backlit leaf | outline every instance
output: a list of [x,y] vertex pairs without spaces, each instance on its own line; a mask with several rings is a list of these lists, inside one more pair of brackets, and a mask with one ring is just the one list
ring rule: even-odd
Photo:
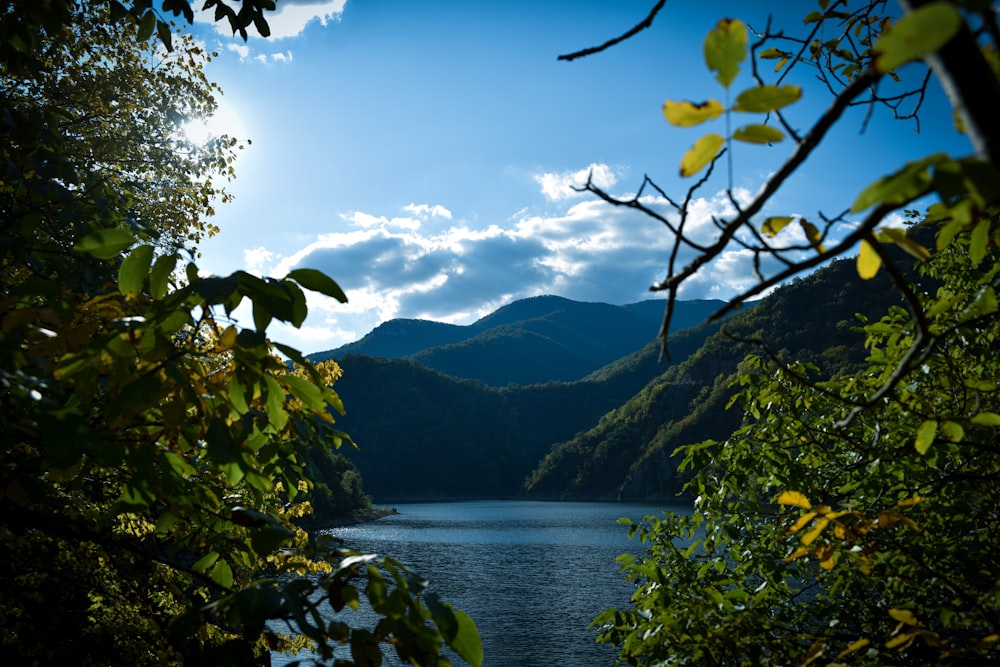
[[993,427],[1000,426],[1000,414],[989,412],[980,412],[971,418],[971,422],[974,424]]
[[458,624],[458,631],[453,640],[449,641],[449,646],[466,662],[474,667],[481,667],[483,660],[483,652],[481,638],[478,630],[471,618],[459,609],[453,612]]
[[857,271],[860,278],[867,280],[874,278],[878,271],[881,265],[881,258],[878,254],[873,246],[866,240],[862,240],[857,260]]
[[853,642],[846,648],[837,655],[838,660],[850,654],[868,646],[871,642],[868,638],[863,638]]
[[681,160],[680,173],[682,177],[689,177],[698,172],[716,157],[724,143],[724,138],[720,135],[712,133],[697,140],[692,148],[687,151]]
[[130,231],[123,229],[113,228],[99,230],[84,237],[73,247],[76,251],[88,254],[101,259],[110,259],[132,244],[136,240]]
[[815,247],[818,252],[825,252],[825,247],[821,242],[822,236],[819,230],[816,226],[804,219],[800,219],[799,222],[802,229],[809,243]]
[[725,18],[720,20],[715,28],[709,32],[705,40],[703,49],[706,63],[711,71],[716,72],[716,80],[728,89],[740,70],[739,64],[746,58],[748,39],[746,27],[741,20]]
[[868,186],[859,194],[852,206],[852,211],[857,212],[880,203],[895,205],[903,204],[929,191],[932,183],[930,167],[943,162],[949,159],[946,153],[937,153],[922,159],[908,163],[904,167],[892,174],[881,178]]
[[118,282],[120,292],[126,296],[135,296],[141,292],[152,261],[153,249],[151,245],[140,245],[130,252],[120,266]]
[[912,626],[916,626],[918,623],[917,617],[909,610],[896,608],[891,608],[888,613],[896,621]]
[[952,442],[960,442],[964,437],[964,429],[959,423],[951,421],[944,421],[939,426],[941,432],[946,438]]
[[776,502],[781,505],[790,505],[806,509],[811,509],[812,507],[811,503],[805,495],[797,491],[783,491],[778,496]]
[[925,420],[917,430],[917,434],[915,444],[915,448],[919,454],[924,455],[928,451],[936,436],[938,427],[937,421],[933,420]]
[[932,2],[909,12],[878,39],[874,49],[876,55],[875,66],[881,73],[895,69],[901,65],[937,51],[956,34],[962,23],[962,19],[957,8],[950,2]]
[[709,100],[698,104],[688,101],[675,102],[669,99],[663,106],[663,113],[665,118],[670,124],[680,127],[690,127],[720,117],[724,110],[721,104],[715,100]]
[[982,261],[986,254],[990,228],[990,222],[989,218],[983,218],[974,227],[970,237],[969,252],[969,256],[973,266],[978,266]]
[[740,112],[757,112],[764,113],[779,109],[797,101],[801,98],[802,91],[801,87],[794,85],[777,86],[773,85],[763,85],[742,91],[736,98],[733,110]]
[[783,229],[794,220],[794,216],[774,216],[766,219],[762,225],[762,232],[767,236],[772,238],[778,234]]
[[906,252],[917,259],[925,262],[930,259],[930,253],[925,247],[908,236],[904,229],[896,228],[886,228],[879,231],[878,236],[880,241],[894,243]]
[[227,589],[231,588],[233,584],[233,573],[229,564],[224,560],[219,560],[212,569],[211,576],[212,580],[220,586]]
[[752,124],[738,128],[733,134],[733,139],[749,143],[762,144],[776,143],[784,139],[784,134],[778,129],[771,126],[759,124]]

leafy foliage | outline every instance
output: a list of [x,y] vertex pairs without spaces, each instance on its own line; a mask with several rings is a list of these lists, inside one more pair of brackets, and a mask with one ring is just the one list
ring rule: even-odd
[[901,382],[893,397],[850,418],[855,405],[881,386],[912,347],[913,320],[899,307],[866,326],[868,361],[862,372],[823,383],[803,383],[806,366],[777,367],[761,357],[749,357],[738,383],[745,424],[723,443],[709,441],[680,448],[682,467],[695,473],[688,487],[697,500],[692,516],[667,516],[633,528],[649,546],[645,558],[621,557],[623,570],[637,585],[633,609],[601,614],[602,640],[618,643],[626,664],[771,664],[826,662],[845,664],[981,663],[995,656],[999,546],[990,528],[996,520],[1000,460],[997,456],[998,364],[994,349],[1000,323],[991,294],[995,289],[1000,256],[974,270],[968,260],[969,236],[966,232],[924,268],[931,284],[943,285],[923,297],[940,338],[933,352]]
[[[311,536],[297,525],[309,512],[310,468],[324,463],[328,451],[351,441],[334,423],[343,406],[332,386],[341,373],[335,363],[311,364],[296,350],[267,340],[266,328],[274,319],[299,326],[308,312],[304,289],[344,299],[337,283],[313,270],[299,270],[280,280],[242,273],[205,278],[180,250],[210,232],[211,200],[225,197],[212,180],[230,177],[231,140],[196,148],[183,140],[179,127],[190,116],[212,111],[216,89],[201,74],[202,53],[182,35],[168,56],[133,41],[120,4],[76,4],[54,2],[2,9],[0,148],[6,165],[0,179],[0,462],[1,647],[18,664],[260,664],[269,650],[292,650],[310,643],[328,660],[337,646],[349,646],[353,661],[369,665],[389,643],[404,660],[437,665],[444,643],[473,665],[482,661],[476,628],[462,613],[424,593],[426,582],[394,560],[344,552]],[[356,608],[363,593],[381,619],[375,628],[349,627],[340,611]],[[241,330],[228,317],[242,303],[250,303],[255,327]],[[136,2],[142,40],[154,30],[150,3]],[[356,480],[343,489],[360,501]]]
[[[777,59],[778,86],[795,66],[807,63],[834,94],[833,104],[800,136],[776,108],[772,113],[797,146],[751,202],[719,225],[719,239],[657,287],[675,296],[680,283],[734,242],[752,251],[756,268],[762,256],[779,259],[785,267],[739,295],[733,305],[861,244],[854,270],[865,281],[887,273],[902,300],[879,320],[866,320],[863,369],[831,377],[814,364],[785,353],[748,357],[737,380],[743,425],[721,443],[710,440],[678,448],[696,506],[691,516],[666,515],[629,528],[648,546],[645,557],[621,556],[621,568],[636,586],[630,610],[607,610],[597,618],[601,640],[616,643],[624,664],[808,665],[993,664],[1000,639],[999,547],[994,534],[998,493],[998,315],[1000,158],[996,117],[998,28],[995,3],[905,2],[899,20],[887,15],[884,2],[848,3],[819,0],[820,10],[804,16],[806,37],[764,30],[750,50],[760,59]],[[850,105],[886,106],[897,117],[915,118],[932,76],[948,91],[958,124],[969,135],[975,156],[958,158],[934,152],[868,185],[855,199],[849,213],[865,213],[849,230],[847,214],[824,216],[822,228],[800,219],[809,246],[770,244],[794,219],[777,214],[758,223],[756,216],[806,160]],[[742,56],[727,38],[735,21],[726,20],[710,35],[705,59],[726,88]],[[885,227],[886,215],[927,199],[934,201],[920,225],[909,229]],[[888,251],[891,245],[923,262],[919,278]],[[675,208],[680,216],[676,244],[687,243],[683,228],[689,200],[707,176]],[[884,95],[876,85],[889,80],[917,83],[900,94]],[[896,69],[921,61],[924,79],[905,79]],[[820,26],[837,26],[837,38],[821,41]],[[635,200],[619,201],[591,186],[591,190],[613,204],[634,206]],[[899,112],[905,100],[915,101],[911,114]],[[765,85],[755,60],[751,60],[755,79]],[[932,244],[916,240],[928,229]]]

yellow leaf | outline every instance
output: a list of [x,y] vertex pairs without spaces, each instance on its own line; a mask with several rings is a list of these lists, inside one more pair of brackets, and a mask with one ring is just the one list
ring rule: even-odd
[[866,647],[872,642],[866,638],[862,638],[852,643],[837,655],[838,659],[842,658],[849,654]]
[[776,235],[790,223],[795,219],[791,216],[774,216],[768,218],[763,222],[762,231],[765,235],[772,238]]
[[858,561],[858,569],[865,575],[870,575],[872,571],[873,567],[873,562],[871,558],[867,556],[861,556]]
[[812,552],[812,549],[800,547],[784,558],[784,562],[789,562],[796,559],[801,557],[807,555]]
[[783,505],[791,505],[803,508],[804,509],[811,509],[812,507],[811,502],[807,499],[805,495],[797,491],[782,491],[777,498],[777,503]]
[[722,115],[723,109],[722,104],[715,100],[709,100],[698,104],[688,101],[676,102],[669,100],[663,105],[663,112],[666,119],[670,124],[680,127],[688,127],[700,124],[708,120],[712,120]]
[[915,637],[917,633],[909,632],[895,636],[883,645],[887,648],[897,648],[901,651],[908,647]]
[[873,247],[868,241],[862,240],[859,253],[857,259],[857,270],[859,277],[864,280],[868,280],[875,277],[881,265],[881,259]]
[[815,555],[819,561],[822,569],[829,570],[835,566],[835,552],[832,544],[827,544],[816,548]]
[[817,513],[813,511],[805,514],[796,521],[791,527],[787,529],[786,533],[791,534],[797,532],[810,522],[817,514]]
[[815,524],[812,529],[811,529],[803,535],[800,541],[805,546],[810,545],[825,529],[829,523],[829,520],[824,517],[821,517],[816,520]]
[[692,148],[687,151],[682,159],[680,167],[680,175],[687,178],[698,172],[716,157],[724,142],[723,136],[714,133],[710,133],[697,140]]
[[895,507],[905,507],[912,506],[924,501],[926,499],[921,496],[914,496],[914,497],[907,499],[902,500],[897,503]]
[[812,644],[802,659],[800,664],[804,666],[812,663],[823,654],[825,647],[825,643],[822,641],[818,641]]
[[918,623],[916,616],[909,610],[897,608],[891,608],[888,613],[895,620],[910,626],[916,626]]
[[822,236],[816,226],[804,219],[800,219],[799,222],[808,240],[820,253],[825,252],[825,246],[821,244]]

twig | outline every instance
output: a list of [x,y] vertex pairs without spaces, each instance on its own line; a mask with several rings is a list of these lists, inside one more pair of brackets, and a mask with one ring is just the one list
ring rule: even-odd
[[600,45],[595,47],[590,47],[571,53],[558,56],[558,60],[570,61],[598,53],[632,37],[645,29],[651,27],[653,21],[656,16],[665,5],[666,0],[659,0],[646,18],[627,32]]

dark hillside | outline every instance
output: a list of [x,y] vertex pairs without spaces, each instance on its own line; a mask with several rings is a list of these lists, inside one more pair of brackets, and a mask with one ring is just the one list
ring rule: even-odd
[[[707,439],[725,439],[742,419],[738,409],[724,410],[732,391],[727,387],[743,358],[751,351],[761,352],[759,346],[736,342],[721,331],[707,338],[703,347],[682,362],[670,367],[625,403],[604,415],[594,427],[554,447],[526,481],[528,495],[544,498],[671,499],[681,488],[670,455],[677,446]],[[856,312],[875,319],[900,298],[885,278],[866,282],[858,280],[853,262],[845,259],[779,289],[752,308],[733,314],[724,330],[737,339],[759,339],[781,357],[814,362],[832,375],[857,367],[866,353],[858,339]]]

